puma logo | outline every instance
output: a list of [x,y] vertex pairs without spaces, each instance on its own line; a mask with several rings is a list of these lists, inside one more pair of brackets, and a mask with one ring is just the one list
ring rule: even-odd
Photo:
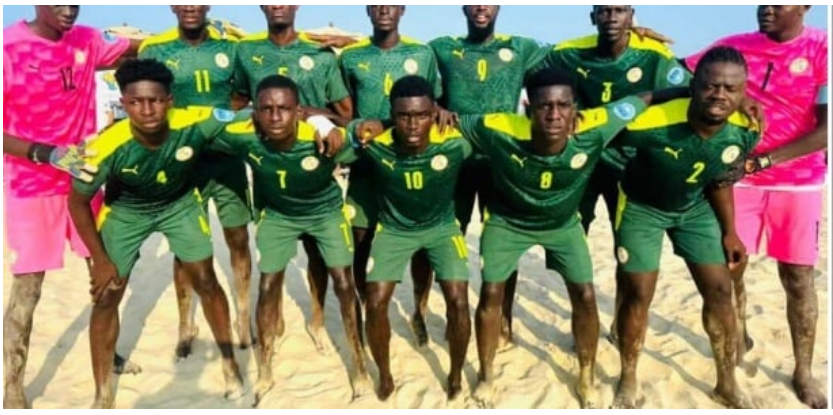
[[122,174],[132,174],[137,176],[139,175],[138,170],[138,165],[135,166],[131,168],[122,168],[121,171]]
[[358,63],[357,66],[358,68],[368,72],[370,71],[370,63],[368,62],[364,62],[362,63]]
[[250,152],[249,152],[247,156],[251,159],[259,166],[263,165],[262,164],[262,162],[263,156],[259,157],[258,157],[254,154]]
[[382,159],[381,163],[388,167],[392,170],[394,170],[395,161],[391,161],[384,159]]
[[460,59],[464,59],[465,50],[462,49],[452,50],[452,55],[459,57]]
[[590,71],[591,70],[584,69],[580,67],[578,67],[577,66],[576,71],[586,79],[588,78]]
[[165,61],[165,65],[170,68],[174,70],[179,70],[179,67],[180,59],[172,60],[174,59],[168,59]]
[[252,56],[252,61],[258,64],[259,65],[263,65],[263,63],[264,55],[255,55],[257,56]]
[[679,160],[679,156],[682,151],[682,148],[675,150],[669,147],[665,147],[664,150],[665,153],[669,154],[677,160]]
[[520,165],[521,168],[524,168],[524,165],[526,158],[521,158],[517,155],[516,154],[512,154],[510,157],[510,159],[516,162]]

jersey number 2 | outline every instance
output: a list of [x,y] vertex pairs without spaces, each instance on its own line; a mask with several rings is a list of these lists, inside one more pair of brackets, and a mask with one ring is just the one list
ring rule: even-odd
[[693,173],[687,178],[686,183],[695,184],[698,182],[699,177],[705,168],[705,163],[701,162],[695,162],[693,166]]

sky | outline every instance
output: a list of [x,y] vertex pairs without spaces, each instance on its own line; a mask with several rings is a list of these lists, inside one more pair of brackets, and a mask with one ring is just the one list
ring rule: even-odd
[[[636,14],[639,25],[651,28],[673,39],[672,49],[680,56],[685,56],[706,47],[714,40],[725,35],[756,30],[755,5],[739,6],[636,6]],[[553,43],[593,33],[595,29],[590,25],[589,14],[591,6],[502,6],[498,20],[496,32],[531,37],[543,43]],[[147,5],[143,6],[83,6],[78,23],[103,28],[125,24],[138,27],[148,32],[157,33],[174,26],[176,21],[168,6]],[[460,6],[443,6],[409,5],[400,24],[400,33],[425,41],[444,35],[465,34],[466,27]],[[302,29],[323,27],[332,23],[346,31],[369,33],[370,23],[363,6],[355,5],[331,6],[309,6],[301,6],[296,19],[296,28]],[[266,29],[263,15],[257,5],[220,6],[214,5],[210,13],[211,17],[228,19],[250,32],[258,32]],[[34,15],[34,6],[3,6],[3,27],[23,19],[31,19]],[[813,6],[805,18],[805,23],[811,26],[828,29],[828,6]]]

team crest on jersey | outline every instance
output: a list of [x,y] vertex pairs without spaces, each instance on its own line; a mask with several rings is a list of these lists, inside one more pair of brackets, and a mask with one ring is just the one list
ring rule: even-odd
[[790,72],[795,75],[801,74],[807,70],[809,66],[809,61],[805,58],[801,57],[793,60],[790,65]]
[[314,156],[308,156],[303,159],[301,163],[302,168],[306,171],[312,171],[316,169],[319,165],[320,163],[318,159]]
[[86,63],[87,59],[87,55],[84,51],[80,50],[76,50],[74,56],[75,63],[79,65]]
[[373,268],[374,268],[375,262],[374,258],[370,257],[371,258],[368,258],[366,266],[366,273],[368,274],[372,272]]
[[673,85],[680,85],[683,81],[685,77],[685,72],[681,67],[677,66],[670,70],[667,76],[668,82]]
[[629,121],[635,117],[636,113],[636,109],[634,105],[628,102],[623,102],[613,107],[613,111],[616,116],[625,121]]
[[729,164],[733,162],[740,156],[741,150],[739,146],[735,145],[731,145],[726,147],[722,154],[721,158],[724,164]]
[[586,153],[578,153],[572,157],[570,163],[570,167],[575,170],[582,168],[586,163],[588,159],[588,157]]
[[616,250],[616,255],[618,260],[620,264],[625,264],[628,262],[629,258],[629,254],[626,248],[619,246]]
[[442,171],[448,167],[448,158],[444,155],[437,155],[432,158],[431,163],[431,167],[436,171]]
[[102,36],[103,40],[107,43],[113,43],[117,41],[117,37],[112,33],[106,30],[102,32]]
[[230,63],[228,56],[225,53],[221,52],[215,55],[214,60],[216,65],[220,68],[224,69],[228,67]]
[[349,204],[345,205],[345,212],[346,216],[350,221],[354,220],[357,215],[357,213],[356,208],[352,205]]
[[217,108],[213,109],[213,117],[217,120],[221,122],[229,122],[233,120],[235,115],[233,111]]
[[506,48],[502,48],[501,50],[500,48],[498,55],[502,62],[508,62],[512,61],[514,57],[514,53],[510,49]]
[[629,70],[628,71],[626,75],[627,80],[632,83],[635,83],[641,80],[643,75],[643,71],[638,67],[634,67]]
[[417,73],[418,69],[419,69],[418,64],[414,59],[409,58],[404,61],[403,67],[406,73],[413,75]]
[[305,55],[300,58],[299,62],[299,66],[303,69],[309,71],[313,69],[315,65],[315,64],[314,60],[309,56]]
[[194,153],[193,149],[189,146],[185,146],[180,148],[176,151],[175,156],[176,160],[183,162],[188,160],[192,158]]

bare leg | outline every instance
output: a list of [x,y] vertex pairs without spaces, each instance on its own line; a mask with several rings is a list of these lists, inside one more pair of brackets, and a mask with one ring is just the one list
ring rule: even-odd
[[28,409],[32,408],[24,393],[24,378],[28,356],[30,338],[33,322],[34,312],[39,301],[45,272],[14,275],[9,302],[4,314],[4,328],[3,332],[4,354],[4,367],[5,371],[3,409]]
[[255,390],[254,406],[258,405],[264,395],[270,391],[274,385],[272,373],[272,357],[274,353],[275,338],[284,335],[284,322],[282,312],[284,270],[276,273],[262,273],[260,283],[256,314],[258,336],[260,340],[260,346],[256,353],[259,375]]
[[442,281],[441,285],[446,303],[448,324],[450,328],[449,335],[450,372],[448,378],[448,387],[447,394],[449,400],[455,400],[462,389],[461,382],[461,374],[471,334],[471,322],[468,303],[468,281]]
[[384,402],[393,392],[395,387],[390,369],[390,362],[389,353],[391,332],[388,311],[389,303],[397,283],[385,282],[369,282],[367,286],[366,321],[366,334],[374,360],[378,368],[380,377],[377,395]]
[[597,405],[594,370],[598,345],[599,329],[599,318],[593,283],[577,284],[566,282],[567,289],[570,297],[572,310],[572,330],[576,344],[580,368],[579,380],[576,389],[580,399],[582,408],[589,409],[595,409]]
[[514,270],[505,284],[505,293],[503,297],[502,307],[500,339],[499,349],[504,350],[510,348],[514,344],[512,326],[513,319],[512,312],[518,277],[518,271]]
[[194,339],[198,334],[199,330],[194,320],[194,316],[191,311],[193,299],[193,288],[189,277],[183,269],[181,261],[175,257],[174,260],[174,284],[177,300],[179,315],[179,337],[176,349],[176,355],[178,359],[184,359],[190,356],[192,343]]
[[735,309],[737,320],[738,335],[737,352],[737,363],[740,364],[744,355],[753,348],[754,342],[747,332],[746,321],[746,315],[747,297],[745,288],[744,277],[745,271],[748,264],[748,257],[744,256],[738,267],[730,271],[730,275],[732,279],[733,289],[735,301]]
[[307,330],[314,342],[319,353],[326,354],[330,352],[329,344],[326,341],[326,336],[324,326],[324,311],[325,301],[328,283],[326,266],[314,239],[305,235],[302,239],[304,247],[308,257],[308,271],[307,276],[310,290],[312,310],[310,322],[307,327]]
[[351,379],[353,390],[353,399],[359,398],[372,390],[370,379],[365,366],[363,352],[359,338],[357,316],[356,311],[357,297],[350,266],[341,268],[330,268],[329,271],[333,278],[335,292],[340,304],[342,320],[346,337],[351,348],[353,372]]
[[431,287],[433,280],[433,272],[427,254],[426,250],[420,250],[412,257],[411,268],[412,279],[413,279],[415,310],[411,321],[411,325],[416,338],[417,346],[425,346],[428,342],[428,337],[425,319],[427,314],[427,308]]
[[700,293],[703,298],[703,311],[702,318],[705,329],[710,339],[716,365],[717,377],[717,384],[714,392],[717,399],[727,406],[735,408],[751,408],[751,404],[741,392],[735,377],[735,370],[737,354],[737,323],[734,308],[732,302],[732,282],[726,265],[687,264]]
[[243,391],[243,381],[236,361],[233,352],[228,302],[225,294],[218,282],[213,269],[213,257],[201,261],[190,263],[183,262],[183,268],[190,277],[195,291],[200,298],[205,317],[210,327],[223,359],[223,370],[225,381],[225,397],[229,399],[239,398]]
[[367,263],[370,256],[370,250],[375,231],[371,229],[360,228],[352,227],[355,246],[353,270],[354,278],[360,301],[364,306],[367,299],[366,283],[367,271]]
[[249,236],[247,226],[243,226],[223,229],[224,235],[230,254],[230,259],[234,276],[234,280],[238,311],[236,324],[234,324],[238,337],[240,349],[247,349],[253,342],[251,334],[250,292],[252,260],[249,245]]
[[614,318],[611,324],[609,331],[608,341],[615,346],[618,347],[619,343],[618,330],[618,322],[617,318],[619,314],[619,311],[622,305],[624,293],[623,292],[623,277],[619,267],[618,266],[615,273],[616,287],[614,309]]
[[497,348],[501,325],[501,305],[504,304],[503,299],[506,283],[493,283],[483,282],[480,293],[480,297],[475,316],[475,324],[478,353],[480,364],[480,369],[478,377],[478,384],[474,393],[474,398],[487,407],[491,407],[494,393],[494,377],[493,364]]
[[658,271],[652,271],[641,273],[628,273],[623,271],[621,274],[624,282],[622,289],[623,294],[621,307],[617,317],[621,370],[620,377],[613,403],[611,408],[624,409],[635,409],[637,405],[638,386],[636,372],[638,359],[644,340],[647,326],[648,310],[654,294],[658,275]]
[[827,408],[828,404],[827,399],[821,389],[816,386],[811,372],[818,314],[818,300],[814,285],[813,267],[788,264],[779,262],[779,276],[787,295],[787,316],[790,329],[795,359],[795,368],[793,378],[793,386],[799,399],[811,408],[818,409]]
[[118,308],[127,286],[127,281],[123,280],[118,288],[114,290],[107,290],[99,300],[93,305],[91,314],[89,331],[93,373],[96,387],[96,394],[93,408],[104,409],[113,408],[115,404],[115,394],[112,383],[113,367],[113,358],[120,327]]

